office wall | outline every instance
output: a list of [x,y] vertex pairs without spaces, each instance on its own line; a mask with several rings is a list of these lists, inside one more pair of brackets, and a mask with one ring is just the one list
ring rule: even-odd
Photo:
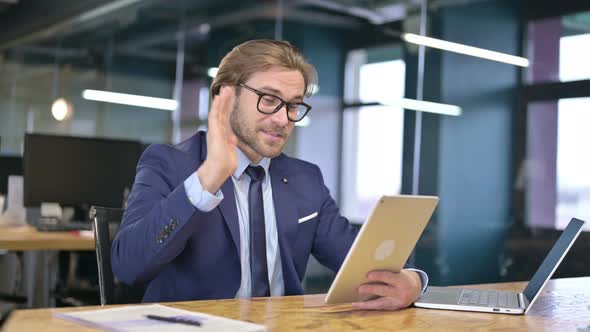
[[[430,228],[417,251],[417,264],[430,271],[432,284],[440,285],[490,282],[499,280],[499,262],[506,228],[510,225],[511,158],[512,113],[516,111],[516,93],[518,85],[518,67],[448,52],[428,51],[426,58],[426,80],[425,99],[462,106],[463,114],[459,117],[428,115],[424,116],[420,193],[425,194],[437,193],[441,199],[436,215]],[[512,54],[518,54],[520,26],[517,7],[509,1],[493,1],[443,8],[430,14],[431,33],[443,39]],[[406,168],[404,189],[408,190],[409,175]],[[409,153],[405,153],[406,165],[411,165]],[[408,125],[411,131],[413,124],[411,116]],[[412,70],[408,69],[408,77],[412,77]],[[408,133],[407,138],[412,139],[413,133]]]

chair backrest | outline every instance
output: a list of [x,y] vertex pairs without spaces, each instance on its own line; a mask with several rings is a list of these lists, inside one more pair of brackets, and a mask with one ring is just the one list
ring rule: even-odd
[[127,285],[117,280],[112,271],[111,264],[111,245],[115,235],[119,228],[122,218],[124,210],[122,209],[92,206],[89,213],[89,217],[94,225],[95,244],[99,278],[100,301],[102,305],[110,304],[137,303],[141,302],[145,289],[145,285]]

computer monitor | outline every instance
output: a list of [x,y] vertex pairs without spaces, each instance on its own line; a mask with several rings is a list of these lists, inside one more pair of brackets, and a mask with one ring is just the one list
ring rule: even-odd
[[132,187],[134,181],[136,166],[141,153],[141,143],[137,141],[34,134],[26,134],[24,148],[24,206],[38,206],[43,202],[59,203],[60,205],[86,208],[90,205],[94,205],[110,207],[123,207],[124,193]]
[[5,195],[7,194],[8,186],[8,176],[13,175],[23,175],[23,170],[22,157],[13,155],[0,155],[0,194]]

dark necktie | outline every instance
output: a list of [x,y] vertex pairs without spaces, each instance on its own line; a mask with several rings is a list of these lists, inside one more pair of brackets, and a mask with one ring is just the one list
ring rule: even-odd
[[248,196],[249,214],[250,238],[250,256],[251,278],[251,293],[252,297],[265,297],[270,296],[270,292],[266,254],[266,245],[265,224],[262,185],[264,177],[264,169],[259,166],[249,166],[245,171],[251,179]]

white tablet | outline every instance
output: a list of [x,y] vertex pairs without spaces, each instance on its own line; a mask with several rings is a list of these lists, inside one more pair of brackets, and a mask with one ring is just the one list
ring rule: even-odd
[[363,301],[370,298],[358,296],[357,288],[362,284],[368,282],[367,276],[368,272],[376,270],[387,270],[398,272],[402,270],[415,245],[439,202],[439,198],[434,196],[401,196],[383,196],[377,201],[368,218],[361,228],[325,298],[327,304],[345,303]]

